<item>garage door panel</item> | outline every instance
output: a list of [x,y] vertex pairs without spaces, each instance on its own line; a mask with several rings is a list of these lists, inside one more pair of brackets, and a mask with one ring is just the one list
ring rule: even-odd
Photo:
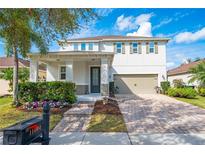
[[114,78],[115,86],[116,86],[120,89],[118,90],[120,94],[132,94],[149,93],[155,93],[155,88],[157,85],[157,75],[131,75],[126,74],[122,75],[115,75]]

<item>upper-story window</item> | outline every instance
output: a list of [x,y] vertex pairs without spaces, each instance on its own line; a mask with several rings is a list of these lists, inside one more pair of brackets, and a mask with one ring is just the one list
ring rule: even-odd
[[123,43],[120,42],[116,43],[116,51],[117,53],[121,53],[122,51],[122,44]]
[[81,43],[81,50],[84,51],[86,50],[86,44],[85,43]]
[[66,66],[61,66],[60,69],[60,80],[66,80]]
[[137,53],[138,51],[138,46],[137,42],[133,42],[135,43],[132,43],[133,53]]
[[149,45],[149,53],[154,53],[154,42],[150,42]]
[[73,48],[76,52],[78,49],[78,43],[73,43]]
[[93,43],[89,43],[89,47],[88,47],[90,51],[93,50]]

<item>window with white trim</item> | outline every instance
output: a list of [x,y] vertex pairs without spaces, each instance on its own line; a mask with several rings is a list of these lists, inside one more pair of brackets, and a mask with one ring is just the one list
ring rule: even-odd
[[138,53],[138,43],[137,42],[133,42],[132,45],[133,53]]
[[91,51],[93,50],[93,43],[89,43],[88,47],[90,52]]
[[78,49],[78,43],[73,43],[73,47],[74,51],[77,51]]
[[149,45],[149,53],[154,53],[154,42],[150,42]]
[[85,51],[86,49],[86,43],[81,43],[81,51]]
[[66,80],[66,66],[61,66],[60,69],[60,80]]
[[116,44],[116,53],[121,53],[122,51],[122,44],[123,43],[119,42],[117,43]]

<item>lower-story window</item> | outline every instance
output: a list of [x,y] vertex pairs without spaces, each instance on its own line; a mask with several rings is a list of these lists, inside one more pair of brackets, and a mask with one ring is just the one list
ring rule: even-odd
[[60,80],[65,80],[66,78],[66,66],[61,66],[60,69]]

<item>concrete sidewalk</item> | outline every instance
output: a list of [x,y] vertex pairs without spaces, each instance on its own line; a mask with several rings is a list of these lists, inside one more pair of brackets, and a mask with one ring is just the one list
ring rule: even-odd
[[87,132],[68,132],[66,133],[51,133],[51,140],[50,144],[53,145],[129,145],[131,144],[128,136],[127,133],[109,133],[93,132],[95,133]]
[[[116,133],[90,132],[53,132],[49,134],[51,138],[50,145],[177,145],[181,144],[186,145],[186,144],[193,145],[205,145],[205,134],[152,134],[142,134],[128,133],[130,134],[124,133]],[[3,143],[3,136],[0,136],[0,145],[4,144]]]
[[[50,133],[51,140],[50,141],[50,145],[129,145],[131,144],[128,136],[127,133],[105,133],[97,132],[93,133],[87,132],[57,132],[53,133],[54,132]],[[0,139],[0,145],[4,144],[3,143],[3,136],[1,136]]]

